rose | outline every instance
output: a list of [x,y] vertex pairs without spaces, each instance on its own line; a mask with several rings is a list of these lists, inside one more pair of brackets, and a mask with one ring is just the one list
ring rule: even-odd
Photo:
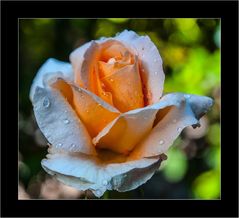
[[173,93],[162,96],[164,77],[161,58],[157,49],[148,36],[138,36],[134,31],[124,31],[113,38],[102,38],[98,40],[89,42],[72,52],[70,56],[71,64],[50,59],[40,68],[32,85],[30,95],[34,108],[35,117],[40,128],[50,144],[47,159],[42,160],[42,166],[47,172],[55,177],[60,181],[79,190],[91,190],[98,198],[107,190],[129,191],[136,188],[150,179],[161,163],[166,157],[165,153],[184,127],[191,125],[195,127],[199,124],[200,117],[207,112],[212,105],[212,99],[208,97],[178,93]]

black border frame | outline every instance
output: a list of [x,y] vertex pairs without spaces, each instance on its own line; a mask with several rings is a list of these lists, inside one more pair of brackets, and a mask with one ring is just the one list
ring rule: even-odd
[[[124,1],[104,2],[94,1],[72,1],[62,2],[52,1],[46,2],[34,1],[1,1],[1,24],[2,28],[1,41],[2,46],[1,53],[1,111],[1,157],[1,180],[2,216],[56,216],[60,217],[79,216],[188,216],[227,216],[238,216],[238,142],[236,138],[238,130],[235,120],[238,116],[238,104],[234,104],[238,99],[238,1],[229,2],[203,1],[167,1],[150,1],[140,2],[132,1],[128,2]],[[68,18],[80,17],[84,18],[113,17],[171,18],[182,17],[221,18],[222,35],[221,44],[222,100],[221,123],[221,152],[222,156],[221,187],[221,200],[128,200],[78,200],[18,200],[17,176],[18,144],[18,94],[18,18],[26,18],[28,17],[47,17]]]

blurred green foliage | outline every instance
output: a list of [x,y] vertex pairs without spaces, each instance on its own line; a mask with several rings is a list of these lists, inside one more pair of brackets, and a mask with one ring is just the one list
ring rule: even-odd
[[137,189],[126,193],[110,192],[105,193],[103,199],[114,198],[192,198],[211,199],[220,198],[220,19],[139,19],[117,18],[110,18],[106,19],[19,19],[19,69],[20,73],[19,92],[19,127],[20,139],[19,150],[20,154],[19,165],[19,180],[27,195],[31,198],[48,198],[42,193],[47,177],[40,165],[40,161],[47,153],[46,140],[40,133],[35,122],[29,97],[29,91],[33,78],[42,63],[51,57],[64,61],[69,61],[69,55],[73,49],[93,39],[112,36],[125,29],[133,30],[142,35],[147,34],[158,48],[164,63],[164,71],[166,76],[164,92],[181,92],[211,96],[216,100],[211,112],[205,116],[208,124],[201,127],[205,129],[205,133],[198,138],[184,131],[168,152],[168,160],[163,163],[159,171],[149,182]]
[[179,147],[174,147],[172,150],[171,148],[167,154],[168,158],[167,164],[166,162],[163,171],[164,175],[166,179],[170,182],[177,182],[181,180],[185,175],[187,170],[188,165],[186,155],[182,152],[183,151],[177,148]]

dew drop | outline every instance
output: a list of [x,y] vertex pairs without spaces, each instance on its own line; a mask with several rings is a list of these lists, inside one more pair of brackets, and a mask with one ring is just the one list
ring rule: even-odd
[[108,183],[107,180],[103,180],[103,182],[102,182],[105,187]]
[[89,110],[86,110],[86,113],[89,113]]
[[180,127],[178,127],[177,130],[179,132],[181,132],[182,128]]
[[164,144],[164,140],[160,140],[159,143],[160,145]]
[[192,95],[186,94],[183,96],[187,99],[189,99],[191,96]]
[[115,80],[111,79],[109,80],[112,82]]
[[48,134],[44,135],[46,136],[46,138],[52,137]]
[[43,107],[48,108],[50,106],[50,102],[48,98],[46,98],[48,97],[44,98],[43,103]]
[[157,73],[159,72],[155,72],[155,75],[159,74]]
[[60,147],[63,145],[62,143],[58,143],[57,146]]
[[174,118],[172,122],[175,123],[178,121],[175,119]]
[[76,146],[73,142],[70,147],[72,148],[76,148],[74,147]]
[[71,122],[67,119],[64,119],[63,123],[64,121],[64,124],[69,124]]
[[113,64],[117,61],[113,58],[110,58],[107,63],[112,64]]
[[154,59],[154,62],[157,62],[157,59]]

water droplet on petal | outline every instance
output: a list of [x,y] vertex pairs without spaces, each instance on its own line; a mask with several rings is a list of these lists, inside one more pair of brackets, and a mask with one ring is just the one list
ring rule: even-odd
[[43,107],[48,108],[50,105],[50,101],[46,96],[43,101]]
[[47,139],[48,138],[51,136],[48,134],[45,135]]
[[75,150],[73,149],[77,146],[73,143],[71,145],[70,143],[69,149],[71,150]]
[[178,121],[175,119],[174,118],[172,122],[175,123]]
[[88,111],[90,110],[86,110],[86,113],[90,112]]
[[67,119],[64,119],[63,123],[64,121],[64,124],[69,124],[71,122]]
[[160,145],[164,144],[164,140],[160,140],[159,143]]
[[57,147],[61,147],[63,144],[62,143],[58,143],[57,146]]
[[157,62],[157,59],[154,59],[154,62]]
[[103,180],[103,182],[102,182],[105,187],[108,183],[107,180]]
[[186,94],[183,96],[187,99],[189,99],[191,96],[192,95]]
[[181,132],[182,128],[180,127],[178,127],[177,130],[179,132]]
[[155,75],[159,74],[157,73],[159,72],[155,72]]
[[107,63],[110,64],[114,64],[116,62],[115,58],[110,58]]
[[109,80],[112,82],[115,80],[111,79]]

